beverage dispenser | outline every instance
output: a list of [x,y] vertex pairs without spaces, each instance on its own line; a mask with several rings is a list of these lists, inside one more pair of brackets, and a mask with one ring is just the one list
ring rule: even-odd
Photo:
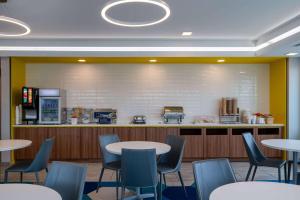
[[34,123],[34,124],[38,122],[39,116],[38,117],[39,112],[38,107],[39,109],[39,91],[37,88],[29,87],[23,87],[22,90],[22,99],[23,117],[23,121],[25,121],[28,123]]

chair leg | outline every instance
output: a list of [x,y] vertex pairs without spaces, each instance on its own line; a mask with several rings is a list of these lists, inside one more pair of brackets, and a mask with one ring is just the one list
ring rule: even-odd
[[100,174],[98,183],[96,193],[98,193],[99,189],[100,188],[99,183],[101,183],[104,172],[105,168],[102,168]]
[[278,182],[281,182],[281,168],[279,166],[278,171]]
[[251,181],[252,180],[253,181],[256,174],[257,166],[255,166],[254,171],[252,177]]
[[48,168],[45,168],[46,173],[48,173]]
[[154,199],[157,200],[157,189],[155,185],[154,188]]
[[182,176],[180,171],[178,171],[178,175],[183,189],[185,193],[186,198],[188,196],[187,193],[185,186],[183,181]]
[[163,176],[161,172],[160,174],[160,183],[159,188],[160,186],[159,191],[159,200],[162,200],[162,176]]
[[289,182],[288,181],[287,174],[287,166],[288,165],[284,164],[284,175],[285,183]]
[[119,173],[117,169],[116,174],[116,180],[117,184],[116,189],[116,199],[118,200],[119,194]]
[[122,186],[121,191],[121,200],[123,200],[125,195],[125,188],[126,187]]
[[141,199],[141,188],[139,187],[135,189],[137,190],[136,191],[137,199]]
[[290,177],[291,173],[292,163],[288,163],[288,171],[287,178],[288,176],[287,181],[289,182],[290,181]]
[[249,169],[248,170],[247,175],[245,181],[248,181],[250,175],[252,170],[253,165],[250,165]]
[[167,184],[165,174],[163,174],[163,178],[165,186],[164,188],[168,187],[167,186]]
[[36,183],[39,184],[40,184],[39,177],[39,176],[38,172],[35,172],[36,179]]
[[20,183],[23,183],[23,172],[20,172]]
[[7,183],[8,181],[8,171],[5,170],[5,175],[4,182]]

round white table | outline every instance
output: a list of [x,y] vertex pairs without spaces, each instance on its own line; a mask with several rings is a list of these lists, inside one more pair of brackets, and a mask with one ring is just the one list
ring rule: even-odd
[[275,149],[288,151],[293,152],[293,182],[296,183],[297,179],[297,175],[298,157],[298,152],[300,152],[300,140],[286,139],[270,139],[266,140],[262,140],[261,143],[265,146]]
[[32,141],[28,140],[13,139],[11,140],[0,140],[0,152],[7,151],[8,151],[24,148],[30,146],[32,143]]
[[62,200],[61,196],[55,191],[52,189],[44,186],[28,184],[0,184],[0,195],[1,199],[18,200],[22,200],[26,199],[31,200]]
[[156,155],[159,155],[164,154],[169,152],[171,148],[170,145],[169,145],[162,143],[157,142],[141,141],[127,141],[125,142],[119,142],[110,144],[105,147],[107,151],[114,154],[121,155],[122,153],[122,149],[135,149],[139,150],[146,149],[156,149]]
[[291,184],[278,183],[272,182],[238,182],[236,183],[228,184],[220,187],[214,190],[211,194],[209,200],[299,200],[300,192],[300,186]]

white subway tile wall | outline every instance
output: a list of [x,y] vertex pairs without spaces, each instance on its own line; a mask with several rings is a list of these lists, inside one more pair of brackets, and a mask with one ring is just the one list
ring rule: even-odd
[[238,105],[241,110],[248,109],[253,112],[258,112],[269,113],[269,64],[61,64],[58,63],[54,64],[26,64],[26,85],[41,88],[61,88],[66,90],[67,96],[67,107],[104,108],[114,108],[118,110],[118,123],[129,123],[134,115],[145,115],[148,122],[153,123],[161,122],[161,115],[163,106],[170,105],[183,106],[186,116],[183,123],[191,123],[196,117],[204,115],[214,116],[218,116],[219,101],[221,97],[238,97]]

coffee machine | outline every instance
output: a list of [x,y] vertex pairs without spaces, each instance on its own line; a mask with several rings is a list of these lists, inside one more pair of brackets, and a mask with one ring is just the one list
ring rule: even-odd
[[35,124],[38,122],[39,116],[38,118],[39,98],[39,91],[37,88],[29,87],[23,87],[22,90],[22,103],[23,117],[23,121],[27,122],[27,124]]

